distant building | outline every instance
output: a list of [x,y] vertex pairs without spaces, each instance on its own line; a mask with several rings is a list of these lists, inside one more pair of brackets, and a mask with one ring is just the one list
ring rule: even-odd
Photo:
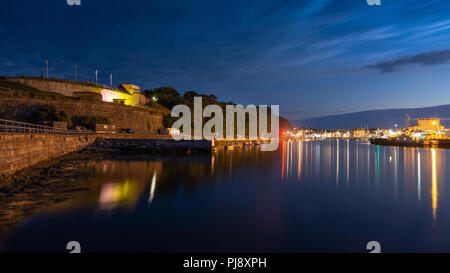
[[406,128],[407,133],[414,138],[419,139],[426,139],[424,138],[433,139],[440,139],[447,138],[446,131],[445,127],[440,124],[440,119],[436,118],[422,118],[417,120],[417,125]]
[[407,128],[408,131],[413,131],[432,132],[445,131],[445,127],[441,125],[440,124],[440,119],[436,118],[422,118],[417,120],[417,125],[413,126]]
[[367,136],[367,130],[363,128],[355,128],[351,130],[351,137],[354,138],[363,138]]

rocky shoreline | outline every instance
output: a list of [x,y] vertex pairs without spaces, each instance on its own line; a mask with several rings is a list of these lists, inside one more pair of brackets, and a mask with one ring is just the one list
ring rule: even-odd
[[123,154],[173,154],[186,155],[207,154],[211,154],[212,148],[211,141],[203,140],[183,140],[177,141],[170,139],[111,139],[98,138],[92,145],[86,148],[89,150],[106,153]]
[[99,138],[95,143],[78,152],[74,152],[49,161],[25,168],[11,175],[0,175],[0,240],[8,232],[17,227],[19,222],[37,213],[39,210],[70,199],[73,194],[77,192],[88,190],[87,186],[80,183],[80,177],[87,177],[91,174],[81,167],[93,162],[128,155],[136,159],[144,160],[160,155],[168,155],[185,156],[211,153],[210,142],[182,143],[171,140],[149,140],[105,139]]
[[71,193],[85,190],[89,190],[76,182],[79,177],[87,174],[82,173],[80,168],[76,167],[87,162],[102,159],[102,155],[83,151],[69,154],[59,158],[30,167],[24,169],[12,175],[0,177],[0,239],[4,233],[14,229],[21,220],[34,214],[40,209],[66,200],[70,198]]

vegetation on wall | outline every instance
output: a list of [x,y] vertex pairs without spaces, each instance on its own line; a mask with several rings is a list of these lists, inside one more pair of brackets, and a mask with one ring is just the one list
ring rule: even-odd
[[36,108],[35,108],[28,114],[27,118],[28,122],[38,124],[43,124],[48,125],[48,122],[63,121],[67,122],[68,128],[72,127],[73,123],[70,114],[64,111],[58,111],[55,106],[51,105],[43,105]]
[[94,116],[91,115],[87,116],[81,116],[74,119],[74,124],[77,126],[82,126],[88,129],[94,130],[96,124],[110,124],[110,123],[109,119],[103,116]]
[[146,105],[147,110],[151,113],[159,113],[165,115],[170,115],[171,112],[165,107],[158,103],[153,101],[149,101]]

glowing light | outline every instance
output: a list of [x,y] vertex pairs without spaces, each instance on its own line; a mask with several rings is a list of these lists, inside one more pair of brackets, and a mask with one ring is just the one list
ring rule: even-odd
[[116,183],[106,184],[102,187],[99,199],[99,202],[102,208],[113,208],[120,204],[120,203],[124,201],[131,196],[132,192],[130,190],[130,183],[128,180],[123,183]]
[[127,94],[112,90],[106,89],[102,89],[101,91],[102,99],[103,101],[108,102],[112,102],[115,100],[124,100],[124,104],[127,105],[133,105],[133,97]]

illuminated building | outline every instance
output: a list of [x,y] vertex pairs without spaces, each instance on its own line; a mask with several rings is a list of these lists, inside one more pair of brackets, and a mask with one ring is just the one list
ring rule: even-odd
[[127,92],[132,95],[134,95],[136,93],[140,93],[140,87],[136,85],[128,83],[127,84],[123,84],[119,86],[119,90]]
[[415,138],[419,138],[438,139],[446,138],[446,131],[445,127],[440,124],[440,119],[436,118],[422,118],[417,120],[417,124],[413,126],[406,128],[406,131]]
[[362,138],[366,137],[367,133],[367,131],[365,129],[361,128],[355,128],[351,130],[351,137],[354,138]]
[[56,79],[25,77],[7,77],[6,79],[13,82],[16,82],[33,87],[42,91],[59,93],[65,96],[96,99],[108,102],[133,106],[145,107],[148,100],[140,91],[140,87],[129,83],[120,85],[118,89],[108,87],[94,84]]
[[441,125],[440,124],[440,120],[436,118],[422,118],[417,120],[417,124],[414,126],[408,127],[408,130],[413,131],[423,131],[427,132],[428,131],[430,132],[445,131],[445,127]]

